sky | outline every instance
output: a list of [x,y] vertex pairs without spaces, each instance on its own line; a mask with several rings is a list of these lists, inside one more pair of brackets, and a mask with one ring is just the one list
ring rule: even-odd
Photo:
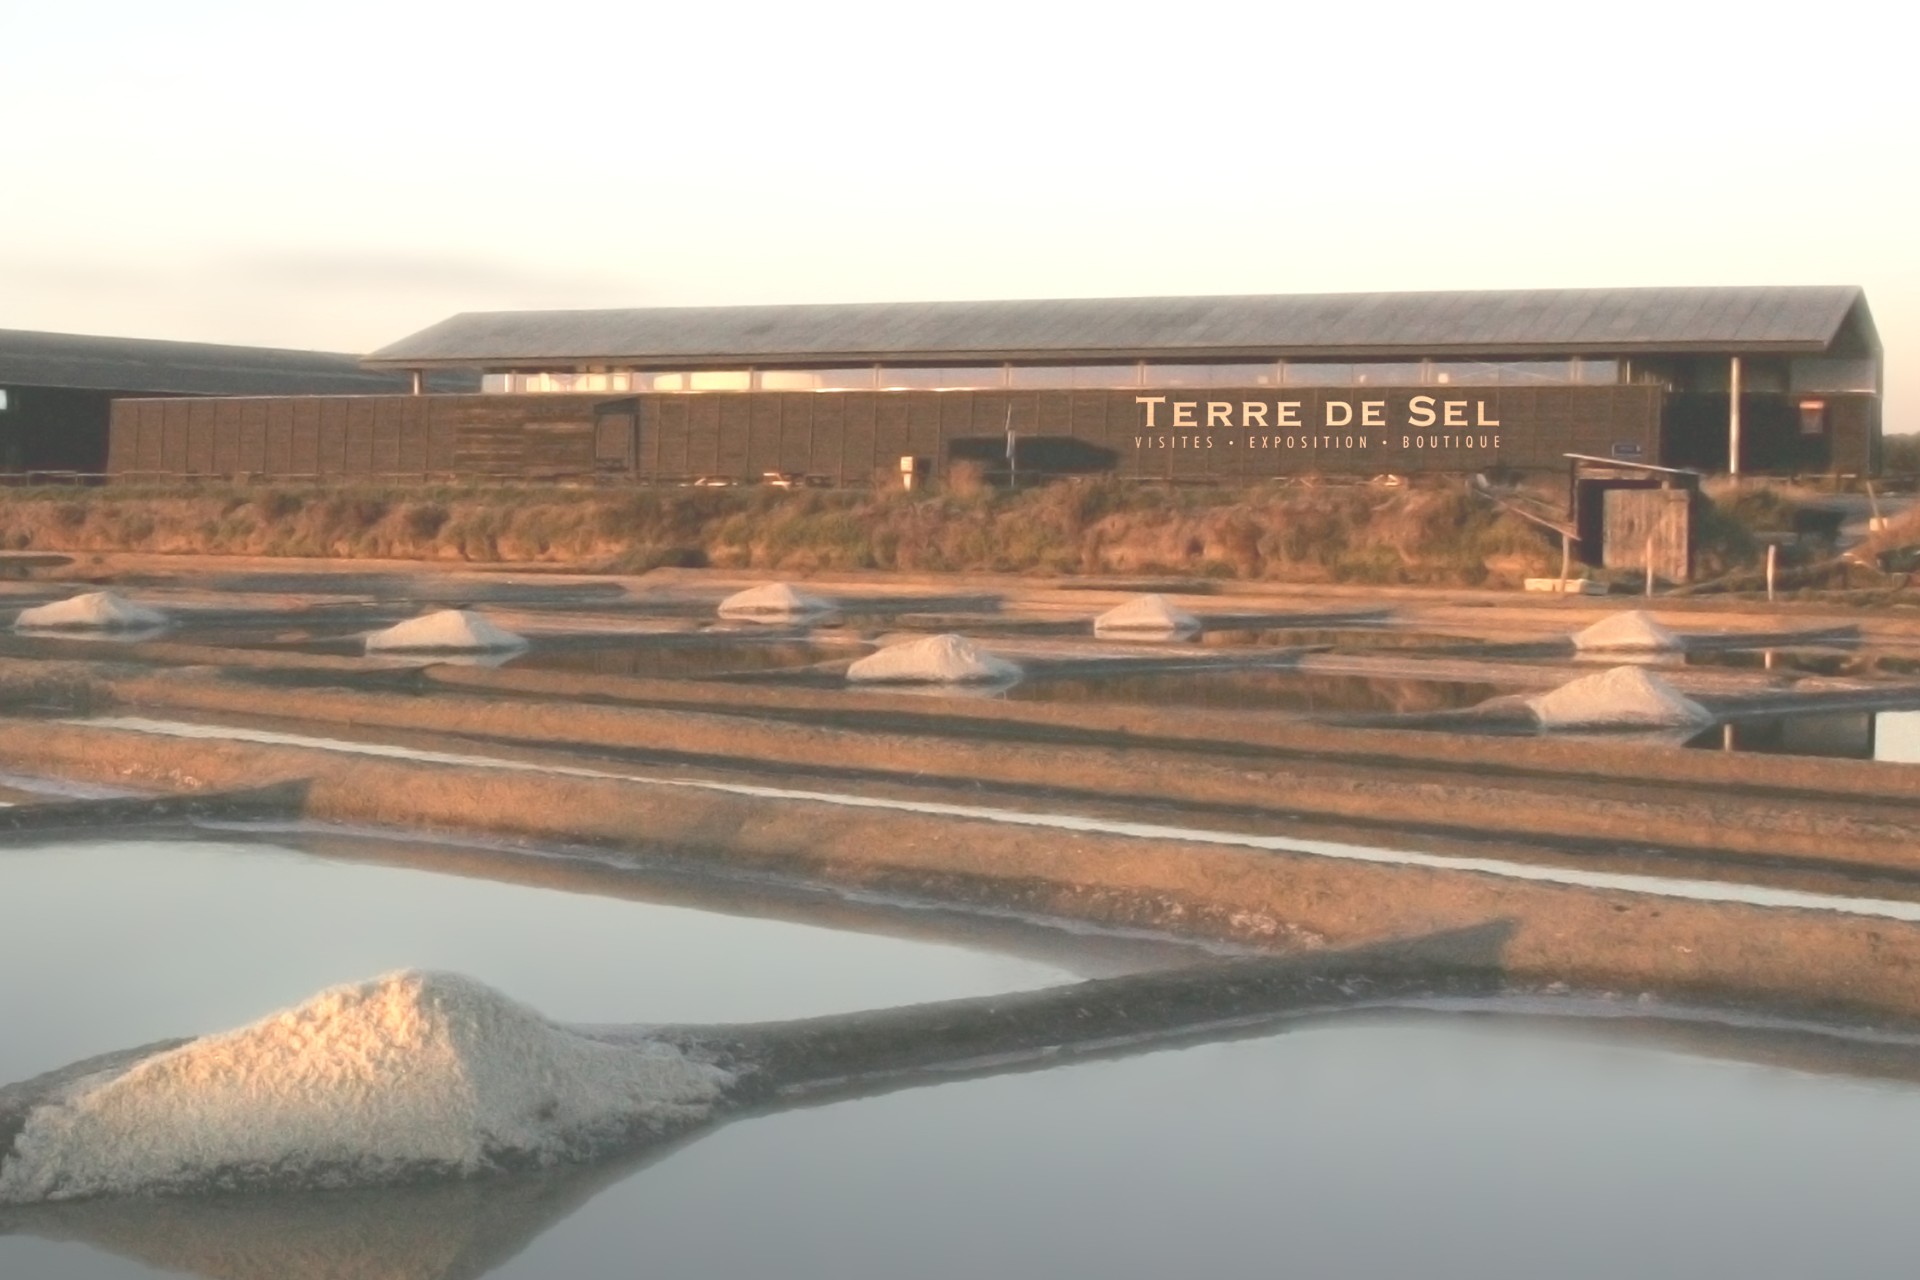
[[0,85],[8,164],[0,181],[0,327],[368,351],[460,311],[535,308],[1441,289],[1802,283],[1864,285],[1888,353],[1888,430],[1920,430],[1919,88],[1907,53],[1876,5],[1361,6],[727,5],[420,3],[0,2],[7,66]]

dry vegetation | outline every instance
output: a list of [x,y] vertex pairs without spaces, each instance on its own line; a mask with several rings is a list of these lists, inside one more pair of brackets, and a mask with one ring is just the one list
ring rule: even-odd
[[[1446,482],[1394,489],[1360,485],[1172,488],[1107,479],[1061,482],[1013,493],[988,487],[963,467],[942,488],[923,493],[542,487],[133,487],[0,491],[0,549],[81,552],[129,551],[335,558],[424,558],[482,563],[537,562],[633,573],[668,564],[795,572],[863,569],[1066,573],[1179,573],[1274,581],[1502,585],[1558,570],[1558,549],[1535,528]],[[1760,551],[1754,532],[1791,528],[1801,515],[1793,496],[1761,485],[1718,495],[1704,530],[1707,577],[1751,566]]]
[[1897,477],[1920,477],[1920,432],[1886,436],[1884,442],[1884,465],[1887,475]]

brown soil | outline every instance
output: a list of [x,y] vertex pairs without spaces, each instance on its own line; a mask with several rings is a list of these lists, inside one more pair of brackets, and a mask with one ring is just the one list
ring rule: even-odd
[[[420,670],[361,658],[233,649],[172,641],[105,647],[91,660],[18,636],[0,644],[1,769],[184,796],[298,782],[303,815],[322,821],[487,833],[544,844],[588,844],[618,857],[712,867],[1296,949],[1358,943],[1502,921],[1512,929],[1502,962],[1525,980],[1723,996],[1875,1016],[1920,1017],[1920,927],[1867,917],[1687,900],[1494,876],[1470,870],[1349,861],[1233,842],[1247,833],[1583,870],[1750,884],[1852,897],[1920,901],[1920,766],[1651,749],[1631,744],[1346,727],[1249,712],[942,699],[827,689],[442,666]],[[570,577],[477,579],[399,564],[337,577],[260,562],[145,562],[69,566],[217,602],[241,597],[288,612],[374,598],[390,604],[491,582],[512,601],[537,586],[548,607],[589,608],[569,594],[606,586]],[[1263,586],[1191,594],[1210,612],[1269,616],[1373,608],[1423,632],[1538,644],[1581,627],[1616,605],[1455,590],[1442,593]],[[289,746],[169,738],[47,718],[104,711],[237,725],[619,775],[592,777],[386,759]],[[820,576],[827,590],[901,597],[988,591],[1020,618],[1081,620],[1144,584]],[[1665,603],[1693,628],[1768,633],[1841,625],[1893,645],[1920,643],[1920,615]],[[700,610],[746,579],[679,572],[617,583]],[[764,787],[1001,810],[1001,818],[866,807],[755,792]],[[1017,815],[1064,815],[1216,833],[1218,840],[1022,825]],[[1704,676],[1736,688],[1773,689],[1774,674]],[[30,581],[5,586],[14,599],[49,590]]]

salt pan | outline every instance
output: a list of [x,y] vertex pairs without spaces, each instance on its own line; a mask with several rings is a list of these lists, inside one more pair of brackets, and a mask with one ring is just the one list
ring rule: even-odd
[[403,972],[323,992],[304,1004],[236,1031],[202,1038],[128,1066],[79,1079],[27,1115],[9,1156],[0,1157],[0,1204],[243,1187],[297,1189],[464,1175],[589,1158],[639,1137],[676,1132],[706,1118],[732,1077],[655,1040],[611,1044],[553,1025],[533,1010],[459,974]]
[[855,682],[901,682],[942,683],[1011,681],[1022,675],[1019,665],[982,650],[960,635],[946,634],[890,646],[850,664],[846,679]]
[[1685,647],[1684,639],[1661,624],[1644,611],[1631,610],[1608,617],[1573,635],[1573,644],[1580,651],[1678,651]]
[[475,612],[463,610],[442,610],[408,620],[367,636],[364,646],[371,651],[483,651],[521,648],[529,644],[525,638],[501,628]]
[[135,604],[112,592],[93,592],[22,611],[13,623],[16,630],[82,629],[97,630],[130,630],[166,626],[171,619],[163,612]]
[[1099,616],[1094,623],[1095,634],[1178,635],[1199,630],[1202,624],[1198,618],[1174,605],[1161,594],[1149,594],[1139,596]]
[[730,596],[719,605],[718,614],[723,618],[757,621],[785,621],[834,611],[835,605],[831,602],[802,592],[787,583],[773,583],[741,591]]
[[1530,698],[1527,703],[1541,725],[1547,728],[1674,727],[1711,723],[1713,714],[1643,667],[1629,665],[1582,677],[1545,694]]

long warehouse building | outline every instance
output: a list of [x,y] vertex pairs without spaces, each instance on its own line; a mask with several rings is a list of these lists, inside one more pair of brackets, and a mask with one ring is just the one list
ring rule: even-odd
[[1852,286],[1501,291],[680,308],[460,314],[363,358],[366,370],[409,376],[416,393],[451,371],[480,380],[480,393],[117,401],[108,468],[117,475],[597,477],[659,483],[869,483],[879,477],[935,474],[959,461],[1030,474],[1111,472],[1144,479],[1231,481],[1294,474],[1561,470],[1569,453],[1717,472],[1876,474],[1881,460],[1882,350],[1863,291]]
[[[411,385],[405,375],[363,368],[355,356],[343,353],[0,329],[0,477],[96,476],[106,470],[112,404],[125,398],[329,395],[403,392]],[[457,374],[442,377],[451,386],[479,385],[471,375]]]

